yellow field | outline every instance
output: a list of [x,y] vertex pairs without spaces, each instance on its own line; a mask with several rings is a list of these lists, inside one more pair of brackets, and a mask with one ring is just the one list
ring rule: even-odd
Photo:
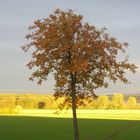
[[[90,119],[94,118],[99,119],[113,119],[130,120],[140,120],[140,110],[77,110],[78,118],[86,118]],[[70,110],[65,110],[61,111],[57,110],[23,110],[18,114],[12,114],[13,117],[13,115],[20,116],[26,116],[43,117],[48,117],[65,118],[71,118],[72,116],[72,111]],[[9,115],[11,115],[10,113]]]

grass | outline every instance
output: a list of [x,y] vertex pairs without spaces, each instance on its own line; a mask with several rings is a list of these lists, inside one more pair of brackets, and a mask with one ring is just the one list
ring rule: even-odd
[[[5,140],[73,140],[73,128],[71,116],[70,112],[68,110],[67,114],[63,112],[60,115],[52,114],[53,111],[44,111],[36,110],[28,111],[30,110],[25,110],[21,112],[20,116],[1,116],[0,119],[0,139]],[[79,119],[78,120],[81,139],[82,140],[138,140],[140,136],[139,129],[140,131],[140,111],[136,111],[132,110],[128,111],[116,110],[104,111],[106,110],[98,110],[92,111],[88,110],[86,111],[80,110],[78,111],[79,115]],[[127,119],[124,118],[126,117]],[[101,119],[96,119],[99,118]],[[107,118],[109,119],[104,119]]]
[[[140,110],[77,110],[78,118],[95,119],[111,119],[128,120],[140,120]],[[58,110],[22,110],[20,114],[16,114],[14,115],[25,116],[41,117],[45,117],[62,118],[72,118],[72,111],[70,110],[64,110],[60,112]],[[58,113],[56,112],[58,111]]]

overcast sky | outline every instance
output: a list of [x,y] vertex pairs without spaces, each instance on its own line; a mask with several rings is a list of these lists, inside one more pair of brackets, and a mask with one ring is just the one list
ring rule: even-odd
[[[31,58],[30,54],[26,54],[21,50],[21,46],[27,43],[25,36],[28,32],[28,27],[33,24],[34,20],[48,17],[56,8],[67,9],[71,9],[75,11],[75,13],[83,15],[85,21],[96,26],[96,27],[100,28],[104,26],[108,29],[108,31],[111,35],[116,37],[120,41],[126,41],[129,43],[129,47],[127,51],[130,57],[130,62],[134,62],[136,65],[140,66],[140,1],[138,0],[77,0],[0,0],[0,62],[0,92],[36,92],[40,93],[43,92],[48,93],[52,93],[54,88],[54,79],[50,76],[48,80],[42,86],[38,86],[35,82],[29,82],[28,79],[31,73],[26,67],[26,64]],[[128,74],[128,79],[133,83],[127,86],[120,83],[110,86],[108,90],[101,89],[101,92],[106,92],[110,91],[114,92],[131,91],[140,91],[140,69],[138,69],[136,75]]]

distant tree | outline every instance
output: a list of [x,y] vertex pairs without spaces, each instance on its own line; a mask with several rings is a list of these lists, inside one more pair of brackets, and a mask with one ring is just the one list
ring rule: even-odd
[[124,99],[124,95],[122,94],[114,94],[112,97],[112,108],[117,109],[123,109],[123,108],[125,104]]
[[32,56],[32,60],[28,64],[29,69],[33,69],[34,71],[30,79],[38,78],[38,84],[41,84],[42,82],[47,80],[48,74],[53,74],[55,78],[56,82],[56,89],[55,96],[58,97],[66,95],[66,102],[71,102],[73,113],[74,134],[75,140],[79,140],[79,134],[77,122],[76,107],[79,99],[90,96],[94,96],[94,89],[101,87],[107,87],[108,85],[107,78],[114,82],[116,82],[118,79],[127,85],[128,81],[124,73],[128,70],[134,73],[136,68],[135,64],[130,64],[127,58],[119,61],[117,58],[118,54],[121,52],[125,53],[125,48],[129,45],[126,43],[121,43],[117,41],[114,37],[110,37],[105,28],[99,30],[94,26],[90,25],[83,21],[83,16],[75,14],[72,10],[63,11],[57,8],[54,13],[49,16],[48,18],[44,18],[40,20],[36,20],[33,26],[29,27],[30,32],[26,37],[29,41],[29,43],[22,47],[25,52],[32,48],[31,51],[33,51]]
[[97,108],[102,109],[108,109],[109,107],[110,102],[108,96],[104,96],[106,95],[102,96],[99,96],[96,103],[97,104]]
[[40,101],[38,104],[38,109],[44,109],[46,104],[44,103],[46,102]]
[[16,99],[16,105],[20,105],[21,106],[25,109],[30,109],[37,108],[37,99],[35,95],[29,94],[24,94],[26,95],[22,95]]
[[15,97],[10,96],[9,94],[9,96],[3,95],[5,96],[1,96],[0,99],[0,113],[5,114],[14,113],[16,106],[16,102]]
[[137,107],[136,106],[137,102],[135,97],[131,97],[131,95],[128,99],[128,101],[127,101],[129,109],[133,109]]

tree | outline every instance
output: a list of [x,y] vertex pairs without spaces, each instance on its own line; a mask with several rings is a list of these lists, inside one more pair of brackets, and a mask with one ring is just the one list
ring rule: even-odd
[[135,109],[136,107],[137,102],[135,97],[130,96],[128,99],[128,101],[127,101],[129,109]]
[[4,114],[5,113],[6,114],[15,113],[15,107],[16,109],[15,101],[15,97],[13,97],[9,95],[6,96],[6,95],[2,96],[0,98],[0,113]]
[[30,81],[37,77],[38,81],[38,85],[45,81],[50,73],[54,75],[56,81],[55,96],[58,97],[65,95],[67,98],[65,99],[66,103],[71,102],[73,116],[74,134],[75,140],[79,140],[79,134],[77,122],[76,107],[78,103],[78,99],[80,99],[94,95],[93,91],[97,88],[102,87],[107,87],[108,85],[107,78],[114,82],[116,82],[119,78],[124,84],[129,83],[125,75],[126,70],[130,71],[134,73],[136,68],[135,65],[128,62],[128,58],[124,58],[124,59],[120,61],[116,58],[120,52],[125,53],[125,48],[129,45],[126,43],[121,43],[117,41],[114,37],[110,37],[105,28],[99,30],[94,26],[90,25],[83,21],[83,16],[75,14],[72,10],[63,11],[57,8],[48,18],[44,18],[40,20],[36,20],[33,25],[34,26],[29,27],[30,33],[26,37],[30,42],[22,47],[25,52],[31,48],[32,54],[32,59],[27,65],[29,69],[33,69],[33,71]]
[[112,108],[117,109],[123,109],[125,103],[124,102],[124,95],[122,94],[114,94],[112,98]]
[[110,102],[108,96],[102,95],[104,96],[99,96],[96,103],[97,103],[97,108],[102,109],[108,109],[109,107]]
[[40,101],[38,104],[38,109],[44,109],[46,104],[44,103],[46,102]]

